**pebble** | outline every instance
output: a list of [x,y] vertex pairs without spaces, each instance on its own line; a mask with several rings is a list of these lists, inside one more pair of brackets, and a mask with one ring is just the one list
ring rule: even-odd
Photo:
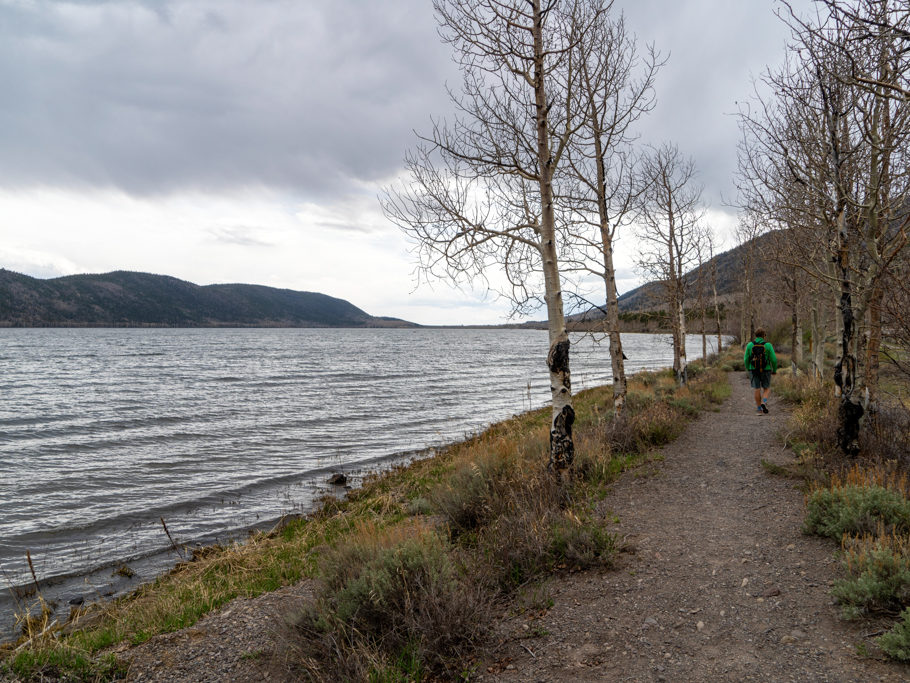
[[703,621],[698,621],[696,625],[696,627],[698,631],[702,631],[704,629],[705,625]]

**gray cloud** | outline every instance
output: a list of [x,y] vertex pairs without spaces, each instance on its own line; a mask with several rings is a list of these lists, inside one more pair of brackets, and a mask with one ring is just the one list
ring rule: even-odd
[[[721,203],[721,193],[728,201],[736,197],[731,178],[736,167],[736,147],[739,137],[736,117],[737,101],[748,99],[752,92],[752,77],[758,77],[765,68],[782,61],[788,31],[772,12],[777,2],[690,0],[683,2],[668,2],[664,0],[620,0],[617,4],[625,13],[629,26],[643,42],[652,42],[669,60],[657,78],[657,108],[642,123],[643,140],[654,143],[664,140],[674,140],[685,154],[693,156],[699,169],[699,178],[706,186],[704,198],[715,206]],[[794,6],[798,8],[811,6],[811,0],[795,0]]]
[[352,223],[339,221],[317,221],[313,224],[318,227],[333,231],[353,233],[360,233],[365,234],[371,232],[370,228]]
[[[260,186],[290,191],[317,202],[350,193],[352,182],[382,179],[397,171],[406,148],[414,144],[412,128],[426,130],[430,116],[449,112],[443,84],[459,82],[447,46],[439,42],[429,0],[256,0],[76,0],[34,3],[0,0],[0,146],[0,182],[6,187],[114,187],[139,196],[183,190],[221,191]],[[640,125],[644,141],[672,140],[696,158],[712,204],[731,196],[737,134],[734,103],[750,94],[749,76],[782,57],[786,32],[771,12],[772,3],[705,0],[617,0],[613,11],[623,10],[633,31],[671,56],[658,81],[658,109]]]
[[256,236],[258,229],[245,226],[221,227],[215,227],[209,228],[208,232],[212,240],[221,244],[231,244],[250,247],[273,247],[278,245],[262,239]]
[[157,194],[182,189],[218,190],[260,186],[288,189],[316,198],[347,191],[352,180],[374,180],[394,172],[412,138],[411,130],[445,107],[444,80],[453,74],[448,50],[437,38],[430,3],[420,0],[381,3],[352,0],[257,0],[196,0],[16,3],[0,1],[0,87],[5,94],[0,106],[0,181],[6,186],[117,187],[133,194]]

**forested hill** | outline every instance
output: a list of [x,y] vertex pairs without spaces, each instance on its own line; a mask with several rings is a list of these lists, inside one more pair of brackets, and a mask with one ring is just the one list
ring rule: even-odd
[[[717,267],[717,292],[720,297],[726,298],[740,291],[744,275],[743,270],[743,251],[747,245],[741,245],[715,256],[713,260]],[[643,285],[620,296],[618,301],[621,312],[645,311],[657,308],[665,308],[663,283],[655,281]],[[762,254],[766,254],[769,249],[774,233],[767,233],[754,239],[755,267],[756,280],[760,280],[768,269]],[[699,268],[695,268],[686,275],[689,286],[690,296],[695,296],[694,292],[700,269],[706,291],[710,295],[711,279],[711,260]],[[592,311],[586,318],[595,320],[598,316]]]
[[76,275],[44,280],[0,269],[0,326],[168,326],[189,327],[226,326],[309,327],[411,327],[416,325],[399,319],[373,317],[347,301],[322,294],[243,284],[228,284],[201,286],[171,277],[144,273],[120,271],[97,275]]

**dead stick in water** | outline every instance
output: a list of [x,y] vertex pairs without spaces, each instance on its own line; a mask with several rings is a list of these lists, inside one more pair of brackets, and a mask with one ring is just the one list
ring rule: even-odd
[[41,595],[38,581],[29,549],[26,550],[27,562],[34,582],[37,595],[41,598]]
[[160,519],[164,530],[167,536],[171,543],[174,550],[180,555],[182,559],[186,559],[184,554],[179,548],[176,544],[170,533],[162,516]]

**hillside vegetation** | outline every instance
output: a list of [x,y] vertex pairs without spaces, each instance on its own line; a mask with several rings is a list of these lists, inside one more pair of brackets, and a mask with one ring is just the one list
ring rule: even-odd
[[[750,241],[719,254],[686,274],[687,306],[694,305],[694,299],[697,295],[697,284],[700,274],[705,290],[705,296],[710,307],[712,263],[716,263],[717,280],[716,284],[719,301],[728,307],[741,292],[743,283],[744,250],[750,246],[758,253],[765,253],[773,238],[773,232],[756,237]],[[651,281],[619,296],[618,301],[620,312],[626,314],[657,311],[666,308],[666,296],[664,290],[664,283],[660,281]],[[590,321],[603,319],[604,313],[596,307],[569,317],[573,321],[583,320]],[[759,260],[755,268],[755,280],[760,281],[767,275],[771,274],[766,262]]]
[[176,326],[181,327],[232,326],[303,327],[405,327],[414,325],[399,319],[374,317],[347,301],[322,294],[246,284],[223,284],[202,286],[167,276],[121,271],[97,275],[77,275],[43,280],[0,269],[0,326]]

